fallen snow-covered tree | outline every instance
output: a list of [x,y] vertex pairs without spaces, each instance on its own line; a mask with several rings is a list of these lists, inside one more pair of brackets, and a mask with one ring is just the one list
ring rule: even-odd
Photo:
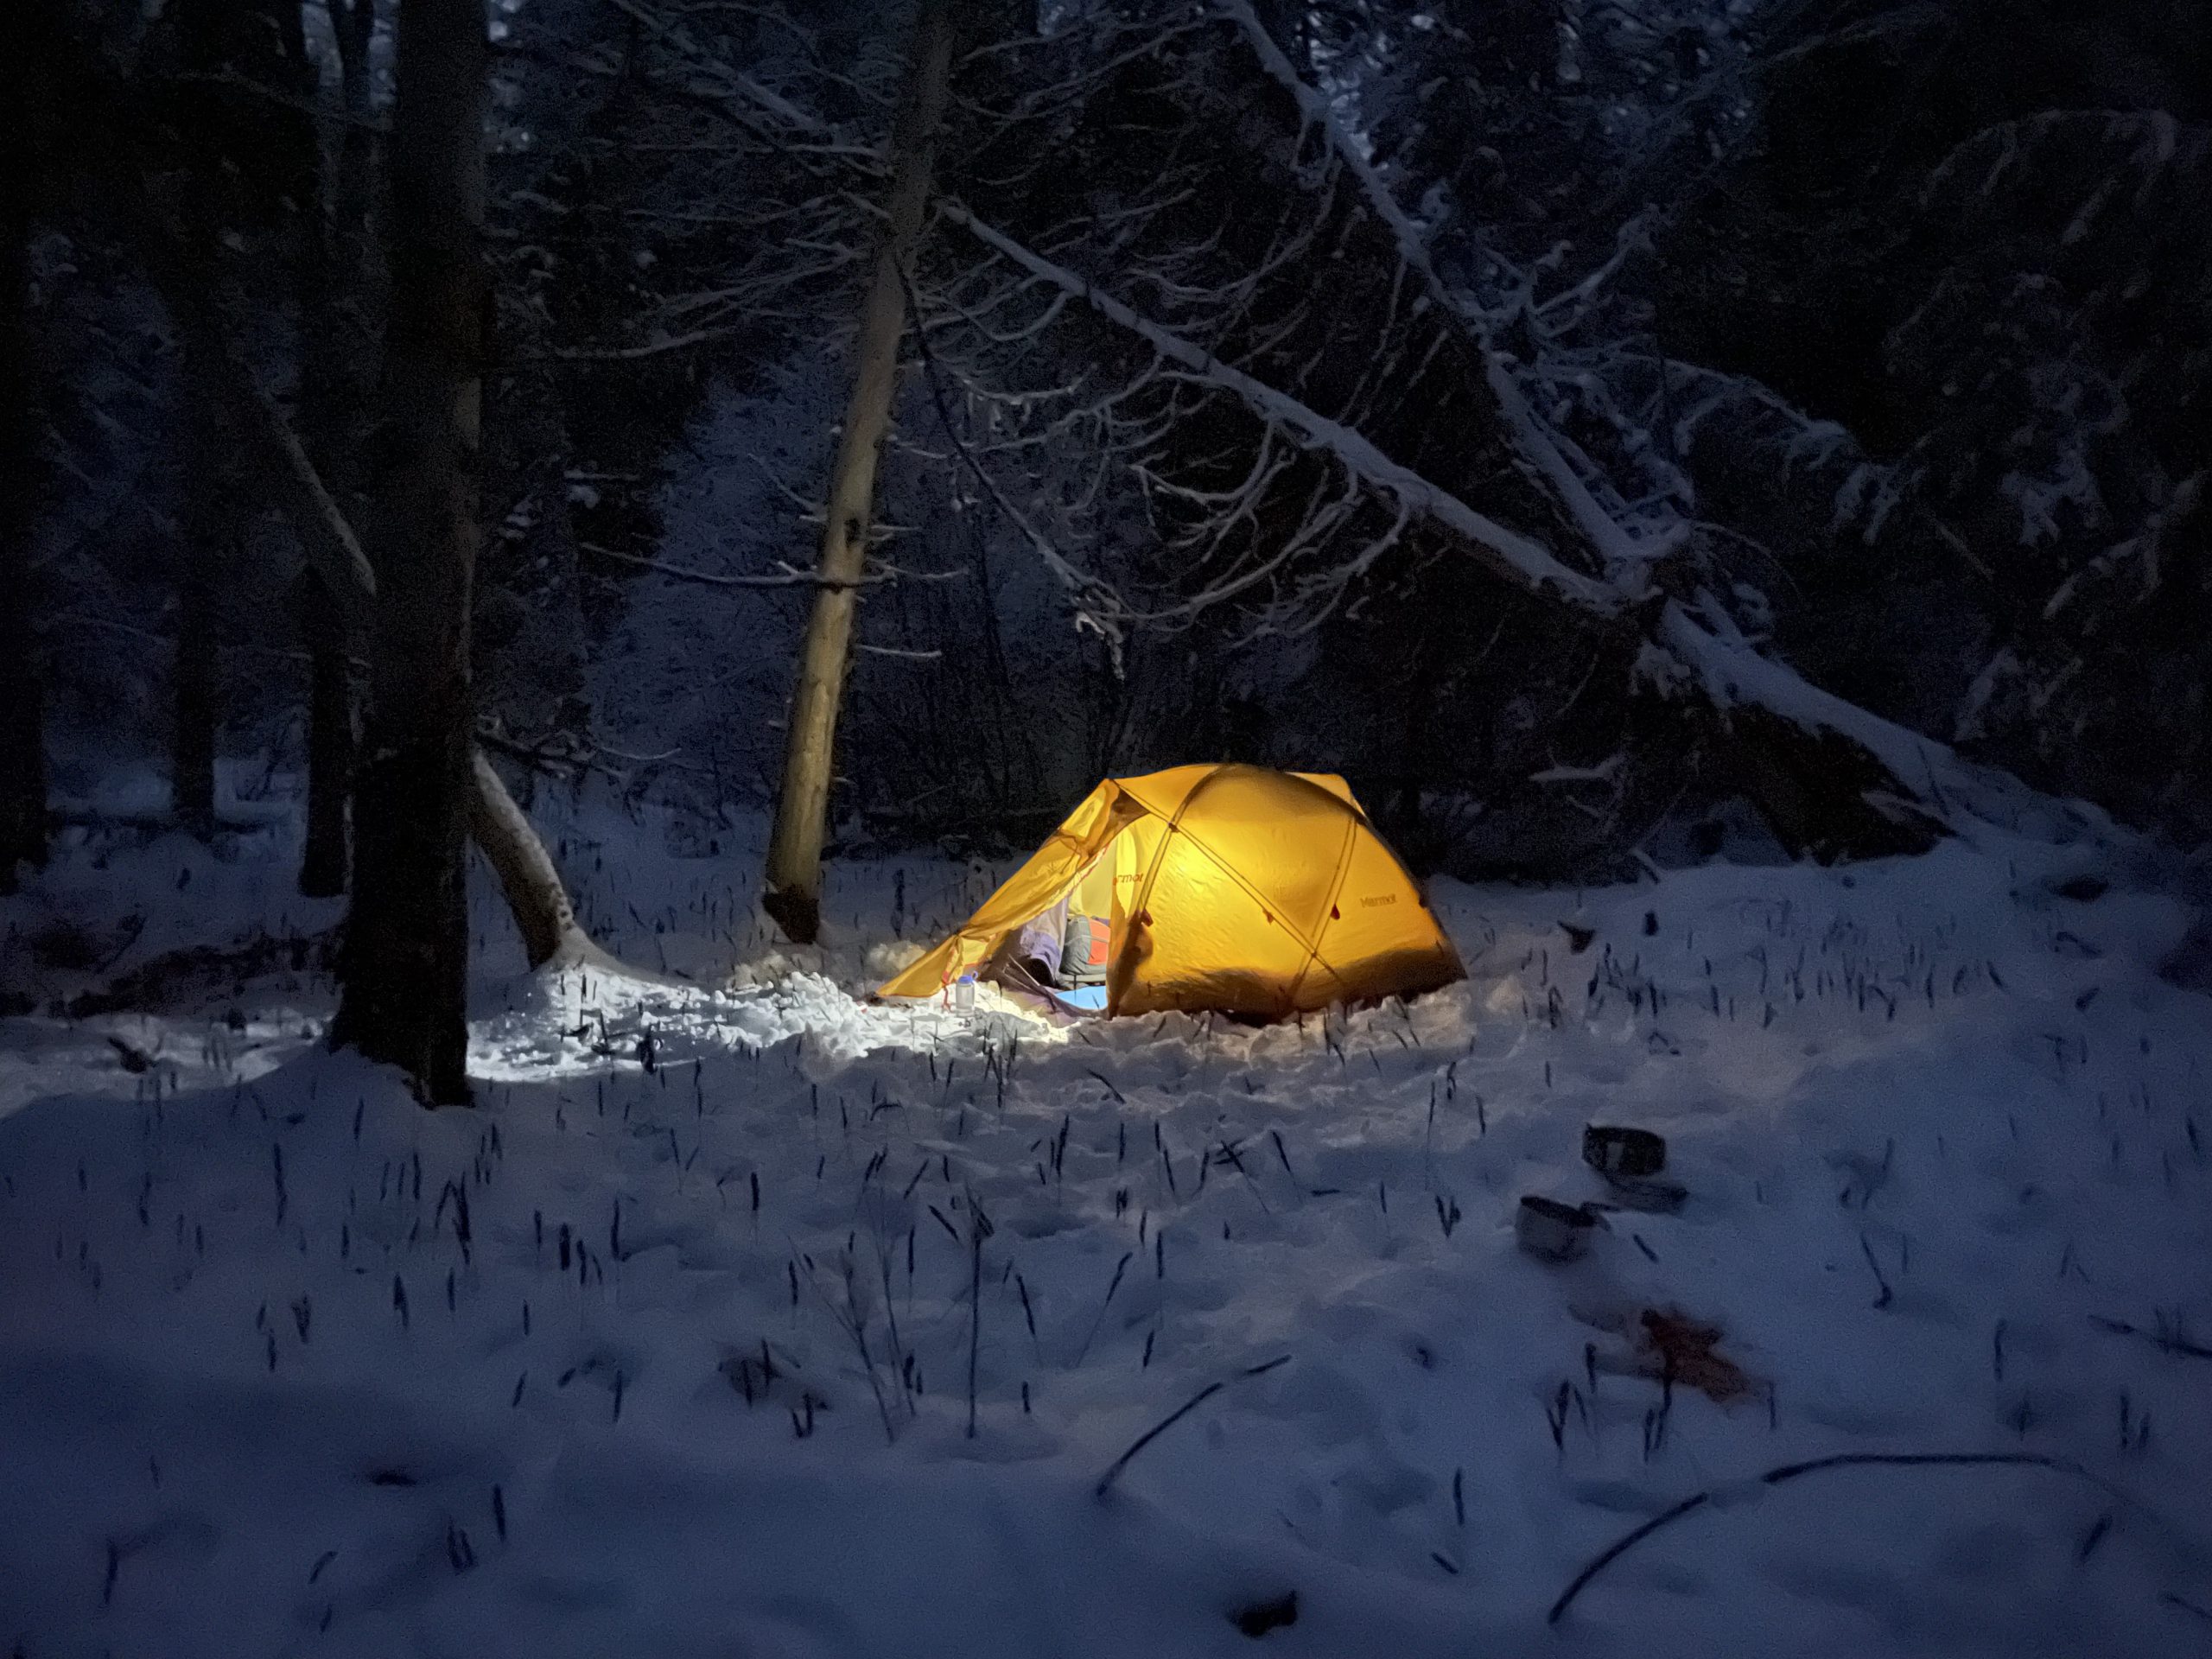
[[[1021,524],[1025,541],[1045,543],[1094,627],[1179,621],[1214,606],[1257,601],[1262,632],[1308,628],[1411,538],[1464,555],[1525,594],[1567,608],[1617,642],[1614,654],[1646,689],[1715,714],[1741,755],[1738,774],[1789,845],[1822,855],[1893,852],[1925,845],[1947,815],[1986,783],[1940,746],[1824,692],[1756,646],[1693,556],[1694,537],[1680,519],[1610,508],[1519,390],[1503,319],[1480,315],[1442,283],[1420,237],[1321,94],[1305,84],[1247,6],[1230,4],[1197,29],[1109,25],[1090,59],[1049,42],[996,42],[998,57],[1073,55],[1076,62],[1043,92],[1000,65],[1001,111],[971,117],[964,164],[1002,211],[1048,228],[1044,246],[960,195],[940,202],[940,217],[965,232],[977,254],[922,258],[913,277],[932,356],[993,421],[1002,449],[1022,427],[1071,423],[1102,438],[1167,506],[1168,538],[1205,575],[1165,608],[1126,605],[1110,580]],[[1089,120],[1111,120],[1159,88],[1126,84],[1145,66],[1175,86],[1219,73],[1234,48],[1254,91],[1275,93],[1292,114],[1295,183],[1256,270],[1175,231],[1150,234],[1178,192],[1218,187],[1172,143],[1162,159],[1161,200],[1114,216],[1044,218],[1069,192],[1036,176],[1050,146],[1031,143],[1022,162],[994,165],[1054,122],[1063,140]],[[866,151],[832,124],[732,73],[692,36],[655,24],[693,93],[788,144],[840,154]],[[1257,315],[1266,284],[1306,283],[1309,256],[1381,272],[1377,316]],[[1477,467],[1410,410],[1427,379],[1447,394],[1485,457]],[[1226,441],[1256,458],[1225,469],[1210,451],[1213,485],[1192,477],[1185,461],[1199,430],[1218,448],[1224,404],[1243,411]],[[1034,382],[1037,365],[1089,356],[1097,370],[1082,385]],[[1529,530],[1477,505],[1439,463],[1518,508]],[[1352,373],[1338,361],[1365,338],[1396,373]],[[1164,311],[1139,303],[1136,289],[1166,298]],[[1173,55],[1196,38],[1197,67]]]

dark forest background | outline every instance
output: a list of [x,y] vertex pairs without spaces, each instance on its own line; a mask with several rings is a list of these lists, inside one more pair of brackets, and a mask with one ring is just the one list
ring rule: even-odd
[[[1237,364],[1581,569],[1603,568],[1614,531],[1748,645],[1853,705],[2190,847],[2212,830],[2212,580],[2203,499],[2212,286],[2206,216],[2212,14],[2196,0],[2076,5],[1969,0],[1190,5],[963,3],[932,215],[909,273],[912,308],[832,797],[837,838],[1017,846],[1103,774],[1215,757],[1345,772],[1416,866],[1471,874],[1600,874],[1672,836],[1694,853],[1755,815],[1791,847],[1810,844],[1751,724],[1681,697],[1640,632],[1522,589],[1209,377]],[[901,3],[531,0],[493,8],[483,533],[474,614],[480,731],[524,792],[594,772],[718,820],[773,798],[784,713],[912,20]],[[166,7],[48,0],[11,10],[0,399],[8,413],[0,605],[11,836],[26,848],[34,791],[63,817],[122,761],[171,780],[174,810],[206,822],[344,756],[359,677],[226,377],[241,364],[281,408],[341,505],[366,498],[383,463],[375,397],[385,329],[390,0],[172,0]],[[978,240],[965,213],[1207,351],[1195,372]],[[1509,416],[1520,404],[1573,480],[1547,475]]]

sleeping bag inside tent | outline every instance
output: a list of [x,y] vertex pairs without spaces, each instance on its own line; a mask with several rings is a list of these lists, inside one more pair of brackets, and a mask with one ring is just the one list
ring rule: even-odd
[[1367,819],[1342,779],[1233,765],[1200,765],[1101,783],[1037,852],[950,937],[878,990],[883,997],[931,998],[965,974],[1121,1014],[1211,1008],[1265,1020],[1346,1001],[1427,991],[1464,977],[1463,967],[1412,879]]

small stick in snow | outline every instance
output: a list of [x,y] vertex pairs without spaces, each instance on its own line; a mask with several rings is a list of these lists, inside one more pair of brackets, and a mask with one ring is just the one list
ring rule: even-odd
[[1866,1235],[1863,1230],[1859,1236],[1863,1255],[1879,1287],[1879,1295],[1872,1306],[1878,1310],[1886,1308],[1892,1300],[1892,1291],[1877,1261]]
[[966,1438],[976,1439],[977,1379],[980,1338],[982,1258],[983,1241],[993,1230],[970,1188],[966,1196],[970,1218],[969,1240],[971,1273],[970,1291],[971,1320],[967,1380],[968,1408]]
[[1079,1366],[1084,1361],[1103,1321],[1125,1272],[1133,1258],[1134,1252],[1124,1252],[1116,1266],[1104,1299],[1076,1357],[1075,1363]]
[[1265,1374],[1287,1363],[1291,1357],[1287,1354],[1240,1370],[1234,1377],[1217,1380],[1203,1388],[1189,1400],[1141,1436],[1107,1470],[1094,1488],[1094,1496],[1103,1498],[1131,1461],[1164,1432],[1233,1382]]
[[[2081,1465],[2067,1459],[2032,1452],[1926,1452],[1907,1453],[1848,1452],[1777,1466],[1755,1478],[1751,1484],[1773,1487],[1808,1475],[1842,1467],[1862,1466],[1910,1467],[2002,1465],[2041,1467],[2082,1478],[2139,1509],[2124,1492]],[[1576,1575],[1548,1611],[1547,1623],[1556,1624],[1584,1588],[1607,1567],[1646,1537],[1715,1500],[1716,1490],[1709,1488],[1694,1494],[1630,1529],[1591,1560]]]
[[1023,1276],[1018,1270],[1014,1275],[1024,1313],[1027,1328],[1032,1339],[1033,1351],[1041,1365],[1042,1361],[1031,1299]]
[[2090,1322],[2113,1334],[2138,1337],[2151,1342],[2168,1352],[2205,1359],[2212,1359],[2212,1348],[2185,1340],[2177,1332],[2147,1331],[2126,1322],[2092,1314]]

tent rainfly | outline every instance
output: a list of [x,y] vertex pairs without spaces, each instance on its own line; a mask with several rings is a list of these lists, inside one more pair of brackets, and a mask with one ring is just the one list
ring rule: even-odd
[[1213,1009],[1270,1020],[1344,1001],[1424,992],[1465,977],[1459,957],[1406,870],[1374,829],[1342,778],[1234,765],[1191,766],[1099,784],[1036,853],[945,941],[878,989],[882,997],[931,998],[963,975],[998,977],[1023,930],[1065,902],[1084,916],[1107,918],[1103,1009],[1109,1014]]

